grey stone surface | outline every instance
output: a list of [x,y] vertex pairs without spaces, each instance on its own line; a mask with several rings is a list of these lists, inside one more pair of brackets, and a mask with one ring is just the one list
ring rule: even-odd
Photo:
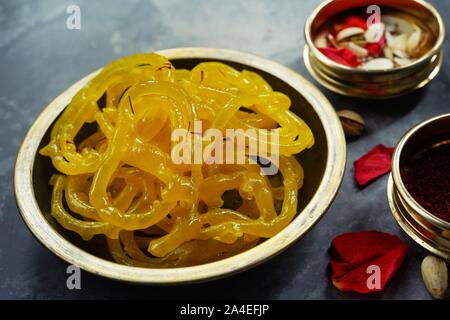
[[[10,1],[0,0],[0,298],[57,298],[61,299],[82,298],[156,298],[160,299],[201,298],[338,299],[344,298],[379,299],[429,299],[420,278],[420,262],[426,253],[408,238],[399,228],[392,218],[385,195],[386,177],[380,179],[365,189],[359,190],[353,180],[352,162],[376,144],[394,145],[405,131],[416,123],[429,117],[450,111],[450,100],[448,67],[450,50],[446,44],[444,69],[427,88],[404,98],[383,102],[368,101],[341,97],[321,88],[337,109],[351,108],[359,111],[367,121],[367,132],[361,139],[348,144],[348,165],[343,184],[335,202],[320,223],[304,238],[282,254],[259,267],[226,279],[198,285],[171,287],[147,287],[122,284],[82,272],[82,290],[69,291],[66,287],[66,264],[58,259],[36,241],[22,222],[15,204],[12,179],[15,155],[22,138],[36,116],[50,100],[79,78],[118,57],[140,51],[149,51],[171,47],[196,46],[221,47],[246,51],[270,58],[289,66],[312,81],[301,58],[304,21],[321,0],[264,1],[254,0],[125,1],[113,0],[92,1],[82,0]],[[405,264],[383,293],[369,296],[341,294],[331,286],[326,274],[328,260],[327,249],[332,239],[342,232],[374,229],[398,235],[408,243],[411,249]],[[67,30],[66,25],[66,8],[71,2],[81,7],[81,30]],[[450,14],[450,1],[432,1],[444,15]]]

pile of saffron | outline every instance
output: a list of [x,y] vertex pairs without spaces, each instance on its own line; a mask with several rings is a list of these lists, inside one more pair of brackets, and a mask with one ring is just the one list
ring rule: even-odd
[[401,166],[401,177],[406,188],[411,195],[422,207],[430,212],[434,215],[446,221],[450,222],[450,142],[433,148],[429,148],[415,155]]

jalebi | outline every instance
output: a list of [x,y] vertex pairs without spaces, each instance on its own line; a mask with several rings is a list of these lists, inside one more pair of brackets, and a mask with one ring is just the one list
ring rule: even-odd
[[[154,268],[196,265],[229,257],[257,245],[262,239],[272,237],[289,224],[297,213],[298,189],[303,185],[303,170],[294,155],[314,145],[313,134],[307,125],[290,110],[291,101],[285,94],[273,91],[270,85],[258,74],[245,70],[239,71],[223,63],[213,62],[200,63],[191,70],[176,70],[169,60],[157,54],[135,54],[111,63],[77,93],[52,128],[49,144],[39,152],[50,158],[58,173],[52,176],[50,183],[53,187],[51,213],[59,224],[88,240],[95,236],[106,236],[111,257],[117,262],[128,265]],[[208,163],[176,164],[170,155],[173,147],[172,132],[182,128],[202,145],[207,144],[201,133],[194,131],[194,121],[200,121],[204,131],[213,128],[225,133],[226,129],[255,129],[264,139],[270,129],[277,137],[278,144],[271,150],[277,150],[280,183],[262,173],[257,161],[246,164]],[[232,207],[223,200],[224,193],[234,191],[238,206]],[[96,128],[92,134],[85,127]]]

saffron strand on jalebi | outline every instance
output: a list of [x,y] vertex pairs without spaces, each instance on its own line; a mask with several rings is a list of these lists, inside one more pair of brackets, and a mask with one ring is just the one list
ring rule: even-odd
[[[169,60],[157,54],[136,54],[111,63],[77,93],[53,126],[49,143],[39,153],[49,157],[58,172],[50,181],[53,186],[51,213],[58,223],[88,240],[95,236],[106,236],[111,257],[119,263],[134,266],[155,268],[189,266],[213,261],[228,257],[253,247],[262,239],[274,236],[290,223],[297,213],[298,191],[303,185],[303,170],[294,155],[314,145],[314,137],[306,123],[290,110],[291,99],[283,93],[274,91],[260,75],[246,70],[240,71],[219,62],[204,62],[189,70],[176,70]],[[210,163],[211,158],[204,159],[199,163],[174,163],[172,156],[173,143],[171,136],[176,129],[183,129],[192,142],[188,156],[194,156],[197,141],[202,149],[211,142],[202,135],[209,129],[216,129],[226,135],[226,129],[238,129],[244,137],[268,144],[267,150],[279,157],[279,185],[272,185],[258,163],[249,159],[253,156],[247,144],[245,156],[249,163]],[[96,124],[97,130],[80,142],[76,138],[86,124]],[[224,193],[234,191],[237,205],[232,206],[223,199]],[[226,153],[228,138],[214,142]],[[247,135],[247,129],[254,129],[258,134],[254,136]],[[267,129],[278,138],[272,141]],[[196,127],[195,122],[201,122],[201,128]]]

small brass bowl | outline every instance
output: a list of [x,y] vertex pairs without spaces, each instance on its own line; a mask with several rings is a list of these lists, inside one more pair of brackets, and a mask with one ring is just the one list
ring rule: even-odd
[[50,129],[55,120],[68,104],[76,92],[100,71],[94,72],[74,84],[50,103],[35,121],[25,138],[18,154],[15,170],[15,193],[18,206],[25,222],[33,234],[51,251],[64,260],[89,272],[113,279],[144,284],[175,284],[205,281],[223,277],[242,271],[265,261],[284,250],[309,231],[323,215],[333,200],[340,186],[345,168],[346,150],[345,140],[341,126],[335,111],[325,97],[311,84],[295,72],[275,62],[249,54],[230,50],[203,48],[180,48],[160,51],[159,53],[169,58],[176,68],[191,68],[203,61],[220,61],[239,69],[251,70],[259,73],[277,90],[286,93],[292,100],[292,109],[310,125],[316,140],[315,146],[298,156],[305,169],[305,183],[301,191],[298,215],[287,227],[275,236],[247,251],[229,258],[215,262],[191,267],[158,269],[131,267],[113,262],[107,252],[104,237],[96,237],[88,242],[82,241],[79,236],[60,227],[49,215],[50,209],[51,189],[48,184],[49,178],[55,171],[48,158],[39,155],[38,150],[48,142]]
[[400,170],[405,162],[412,156],[425,149],[444,143],[450,142],[450,114],[445,114],[425,121],[419,124],[407,132],[400,140],[393,155],[392,170],[388,183],[387,190],[388,201],[394,217],[403,230],[415,241],[429,251],[450,261],[450,223],[437,217],[422,207],[410,194],[403,183]]
[[[442,18],[436,9],[429,3],[421,0],[328,0],[323,3],[310,15],[305,24],[305,45],[303,55],[306,67],[314,78],[322,85],[332,91],[344,95],[363,98],[384,99],[402,96],[425,86],[438,74],[442,64],[442,49],[446,34],[446,29]],[[427,27],[434,39],[434,46],[427,54],[410,64],[397,68],[385,70],[367,70],[349,67],[335,62],[321,53],[314,44],[315,37],[320,28],[330,19],[341,13],[358,8],[366,8],[371,5],[377,5],[381,7],[381,14],[383,14],[383,7],[397,10],[415,17],[417,21]]]

